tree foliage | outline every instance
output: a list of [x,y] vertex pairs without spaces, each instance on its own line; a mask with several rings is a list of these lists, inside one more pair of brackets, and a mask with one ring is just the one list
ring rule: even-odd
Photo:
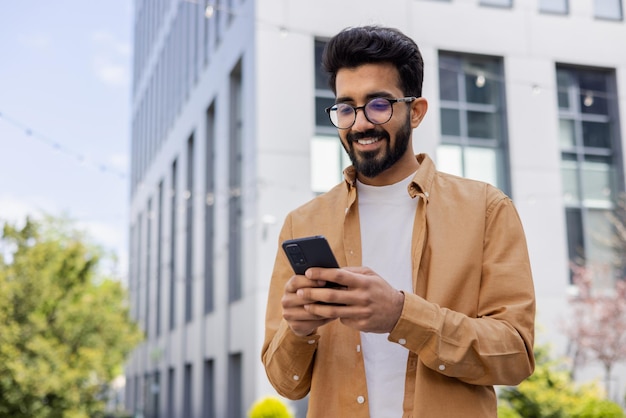
[[565,361],[554,360],[549,358],[547,347],[537,347],[535,351],[536,367],[534,374],[518,386],[502,388],[499,394],[500,403],[497,414],[501,418],[622,418],[626,417],[621,407],[617,404],[606,399],[600,387],[594,382],[579,386],[574,383]]
[[23,417],[66,417],[75,418],[93,416],[104,408],[104,389],[120,371],[126,355],[142,338],[136,325],[129,320],[125,292],[119,280],[104,277],[97,271],[103,252],[65,220],[48,218],[41,222],[34,222],[28,218],[22,228],[5,223],[0,240],[0,416]]
[[248,412],[248,418],[293,418],[294,416],[284,402],[280,398],[268,396],[260,399],[254,403]]
[[626,361],[626,280],[616,280],[614,289],[604,290],[593,287],[593,272],[591,268],[574,266],[574,283],[578,292],[569,300],[571,309],[565,330],[573,345],[575,362],[574,367],[589,361],[598,361],[604,366],[606,390],[610,394],[610,384],[611,372],[615,364]]

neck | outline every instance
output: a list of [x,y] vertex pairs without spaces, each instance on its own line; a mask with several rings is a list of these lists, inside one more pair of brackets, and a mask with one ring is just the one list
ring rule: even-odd
[[367,177],[358,172],[357,175],[358,180],[362,183],[373,186],[384,186],[394,184],[404,179],[416,171],[419,166],[419,164],[410,147],[400,160],[386,170],[374,177]]

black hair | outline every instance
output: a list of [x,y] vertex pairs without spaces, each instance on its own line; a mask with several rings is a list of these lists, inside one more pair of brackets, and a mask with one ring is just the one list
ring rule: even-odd
[[355,68],[361,65],[371,63],[390,63],[396,67],[399,74],[401,87],[405,95],[421,97],[423,77],[423,60],[417,44],[410,38],[397,29],[378,26],[363,26],[346,28],[330,39],[325,48],[322,58],[322,67],[329,75],[329,86],[336,95],[336,76],[338,71],[343,68]]

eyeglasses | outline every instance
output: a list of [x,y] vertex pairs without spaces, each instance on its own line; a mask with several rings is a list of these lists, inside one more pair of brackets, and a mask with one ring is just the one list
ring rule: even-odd
[[409,103],[417,99],[414,97],[407,97],[394,99],[379,97],[371,100],[363,106],[356,107],[345,103],[337,103],[330,107],[325,109],[333,125],[339,129],[347,129],[353,126],[356,120],[356,115],[358,110],[362,109],[367,120],[373,124],[379,125],[387,122],[392,118],[393,112],[393,104],[400,102],[405,103]]

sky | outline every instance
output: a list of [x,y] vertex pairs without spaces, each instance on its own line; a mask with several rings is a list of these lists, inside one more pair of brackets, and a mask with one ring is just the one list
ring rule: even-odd
[[0,225],[7,222],[23,223],[27,216],[39,217],[43,214],[70,217],[79,229],[85,230],[94,242],[117,254],[120,261],[115,272],[125,279],[127,269],[129,190],[129,170],[132,52],[133,0],[86,1],[72,0],[28,0],[0,2]]

